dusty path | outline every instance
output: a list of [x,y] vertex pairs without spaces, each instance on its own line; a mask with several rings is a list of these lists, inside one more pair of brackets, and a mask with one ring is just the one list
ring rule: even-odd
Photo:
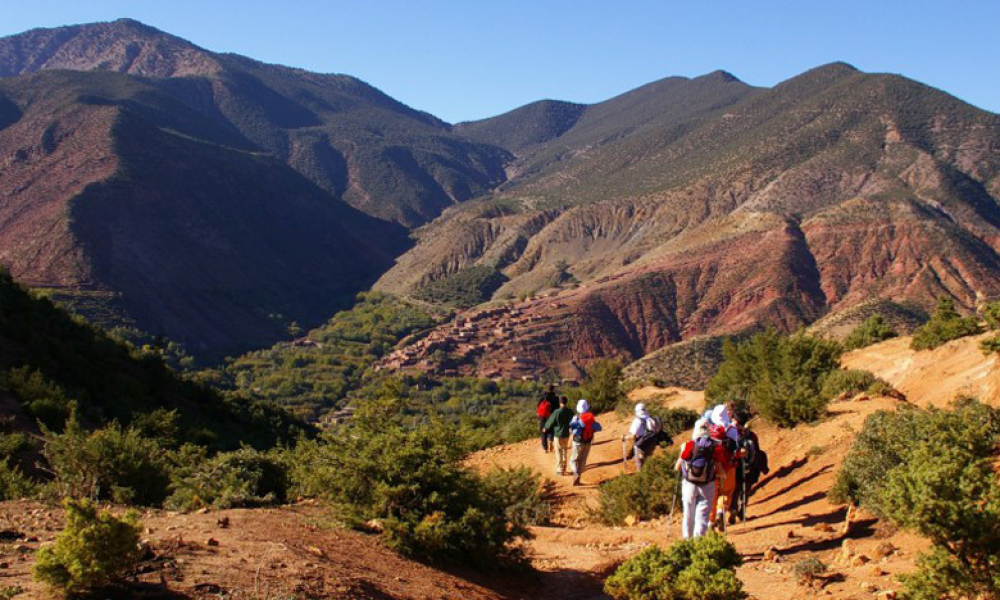
[[[728,535],[747,560],[739,572],[748,592],[759,599],[825,597],[850,599],[873,598],[861,585],[877,591],[899,588],[890,575],[911,569],[913,555],[910,550],[918,541],[873,529],[874,520],[861,520],[851,533],[853,551],[874,559],[876,545],[885,539],[907,549],[876,564],[851,564],[839,560],[844,539],[840,532],[847,510],[826,501],[826,493],[833,484],[836,470],[867,415],[879,409],[893,409],[899,403],[891,398],[831,405],[831,417],[816,425],[786,431],[764,425],[757,429],[771,458],[772,473],[764,479],[751,502],[748,522],[730,527]],[[554,525],[534,528],[536,538],[531,543],[532,562],[543,574],[546,598],[603,598],[599,583],[618,563],[650,544],[669,545],[679,534],[678,515],[670,532],[665,518],[628,527],[607,527],[595,524],[587,516],[587,507],[597,505],[598,483],[623,474],[621,439],[630,419],[608,413],[598,418],[606,430],[597,435],[582,487],[571,486],[571,478],[555,476],[555,456],[543,452],[537,440],[483,451],[469,461],[477,468],[528,465],[557,484],[556,513]],[[841,574],[821,592],[801,587],[789,572],[794,562],[815,555]],[[703,407],[703,393],[672,389],[642,388],[633,392],[633,399],[695,409]],[[775,547],[782,556],[779,563],[762,560],[767,549]]]

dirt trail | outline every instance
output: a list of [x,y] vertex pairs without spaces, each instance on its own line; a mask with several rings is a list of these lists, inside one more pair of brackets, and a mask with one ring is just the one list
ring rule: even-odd
[[[890,576],[912,568],[912,549],[918,540],[873,529],[874,520],[861,520],[851,534],[854,551],[875,558],[875,546],[884,538],[905,549],[875,566],[840,564],[839,558],[844,537],[838,533],[846,517],[846,510],[825,500],[838,467],[866,416],[879,409],[893,409],[899,403],[891,399],[878,399],[861,402],[844,402],[831,406],[831,417],[816,425],[783,431],[766,425],[756,428],[771,459],[771,470],[752,499],[747,522],[730,527],[728,534],[747,561],[739,572],[748,592],[759,599],[821,597],[849,599],[874,597],[859,586],[864,582],[880,590],[899,588]],[[650,544],[668,545],[679,536],[679,513],[669,531],[666,517],[628,527],[608,527],[595,524],[587,517],[587,506],[596,506],[599,483],[623,474],[621,438],[631,420],[612,413],[598,416],[605,430],[597,436],[582,486],[571,486],[571,478],[555,476],[555,456],[543,452],[537,439],[474,454],[469,463],[478,468],[528,465],[556,483],[557,507],[554,525],[535,528],[531,549],[534,564],[543,574],[547,598],[602,598],[600,582],[618,563]],[[842,575],[819,593],[799,586],[789,571],[794,562],[810,556],[818,557]],[[631,399],[699,410],[704,406],[702,392],[648,387],[634,391]],[[781,562],[763,561],[763,554],[771,547],[782,553]],[[633,472],[633,465],[627,464],[627,473]]]

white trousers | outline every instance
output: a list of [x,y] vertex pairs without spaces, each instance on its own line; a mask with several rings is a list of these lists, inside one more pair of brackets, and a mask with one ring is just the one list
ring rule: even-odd
[[684,539],[703,536],[708,531],[711,514],[711,504],[715,490],[715,481],[701,485],[692,483],[686,480],[682,480],[682,492],[683,512],[682,533]]

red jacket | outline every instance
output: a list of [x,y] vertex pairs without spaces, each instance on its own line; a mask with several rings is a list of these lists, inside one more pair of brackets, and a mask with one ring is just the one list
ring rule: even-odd
[[[724,466],[727,469],[733,468],[731,458],[728,453],[721,444],[717,444],[714,449],[713,454],[713,459]],[[694,448],[694,440],[689,440],[685,444],[681,453],[681,459],[687,461],[691,459]]]

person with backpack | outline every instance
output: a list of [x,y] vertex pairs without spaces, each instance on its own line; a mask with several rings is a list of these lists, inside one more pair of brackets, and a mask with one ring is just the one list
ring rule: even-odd
[[584,398],[577,402],[576,411],[577,413],[570,422],[570,429],[573,435],[572,442],[571,468],[574,475],[573,486],[580,485],[582,473],[585,469],[587,460],[595,433],[601,431],[602,427],[596,420],[590,409],[589,404]]
[[552,413],[558,409],[559,405],[559,401],[555,391],[555,386],[550,384],[546,393],[537,405],[536,412],[539,422],[539,427],[543,451],[547,453],[550,451],[550,446],[553,440],[552,435],[546,432],[546,424]]
[[663,437],[661,421],[657,418],[650,416],[644,403],[637,403],[634,410],[635,417],[630,425],[628,435],[632,440],[632,449],[631,456],[634,460],[637,471],[641,470],[646,458],[651,455]]
[[715,488],[715,494],[712,500],[712,506],[716,512],[714,524],[716,529],[723,530],[726,523],[726,513],[731,505],[731,501],[736,491],[736,470],[742,454],[736,443],[729,435],[730,427],[714,424],[708,425],[709,435],[721,450],[721,468],[716,472],[717,480]]
[[544,431],[550,436],[557,455],[557,466],[556,471],[557,475],[563,476],[567,474],[567,459],[570,448],[570,424],[575,414],[573,410],[568,407],[568,399],[565,395],[559,398],[559,407],[551,414],[544,427]]
[[707,418],[697,421],[691,440],[685,444],[675,467],[681,474],[683,515],[682,532],[684,540],[705,535],[709,529],[712,503],[715,493],[717,474],[723,470],[724,451],[721,445],[716,443],[709,435]]
[[735,523],[736,515],[740,515],[742,520],[746,521],[746,510],[749,498],[753,495],[754,487],[759,480],[761,473],[768,474],[769,470],[767,455],[760,447],[758,435],[747,427],[751,417],[746,410],[738,409],[733,411],[733,428],[736,432],[737,444],[742,451],[742,455],[737,463],[735,492],[731,499],[729,524]]

